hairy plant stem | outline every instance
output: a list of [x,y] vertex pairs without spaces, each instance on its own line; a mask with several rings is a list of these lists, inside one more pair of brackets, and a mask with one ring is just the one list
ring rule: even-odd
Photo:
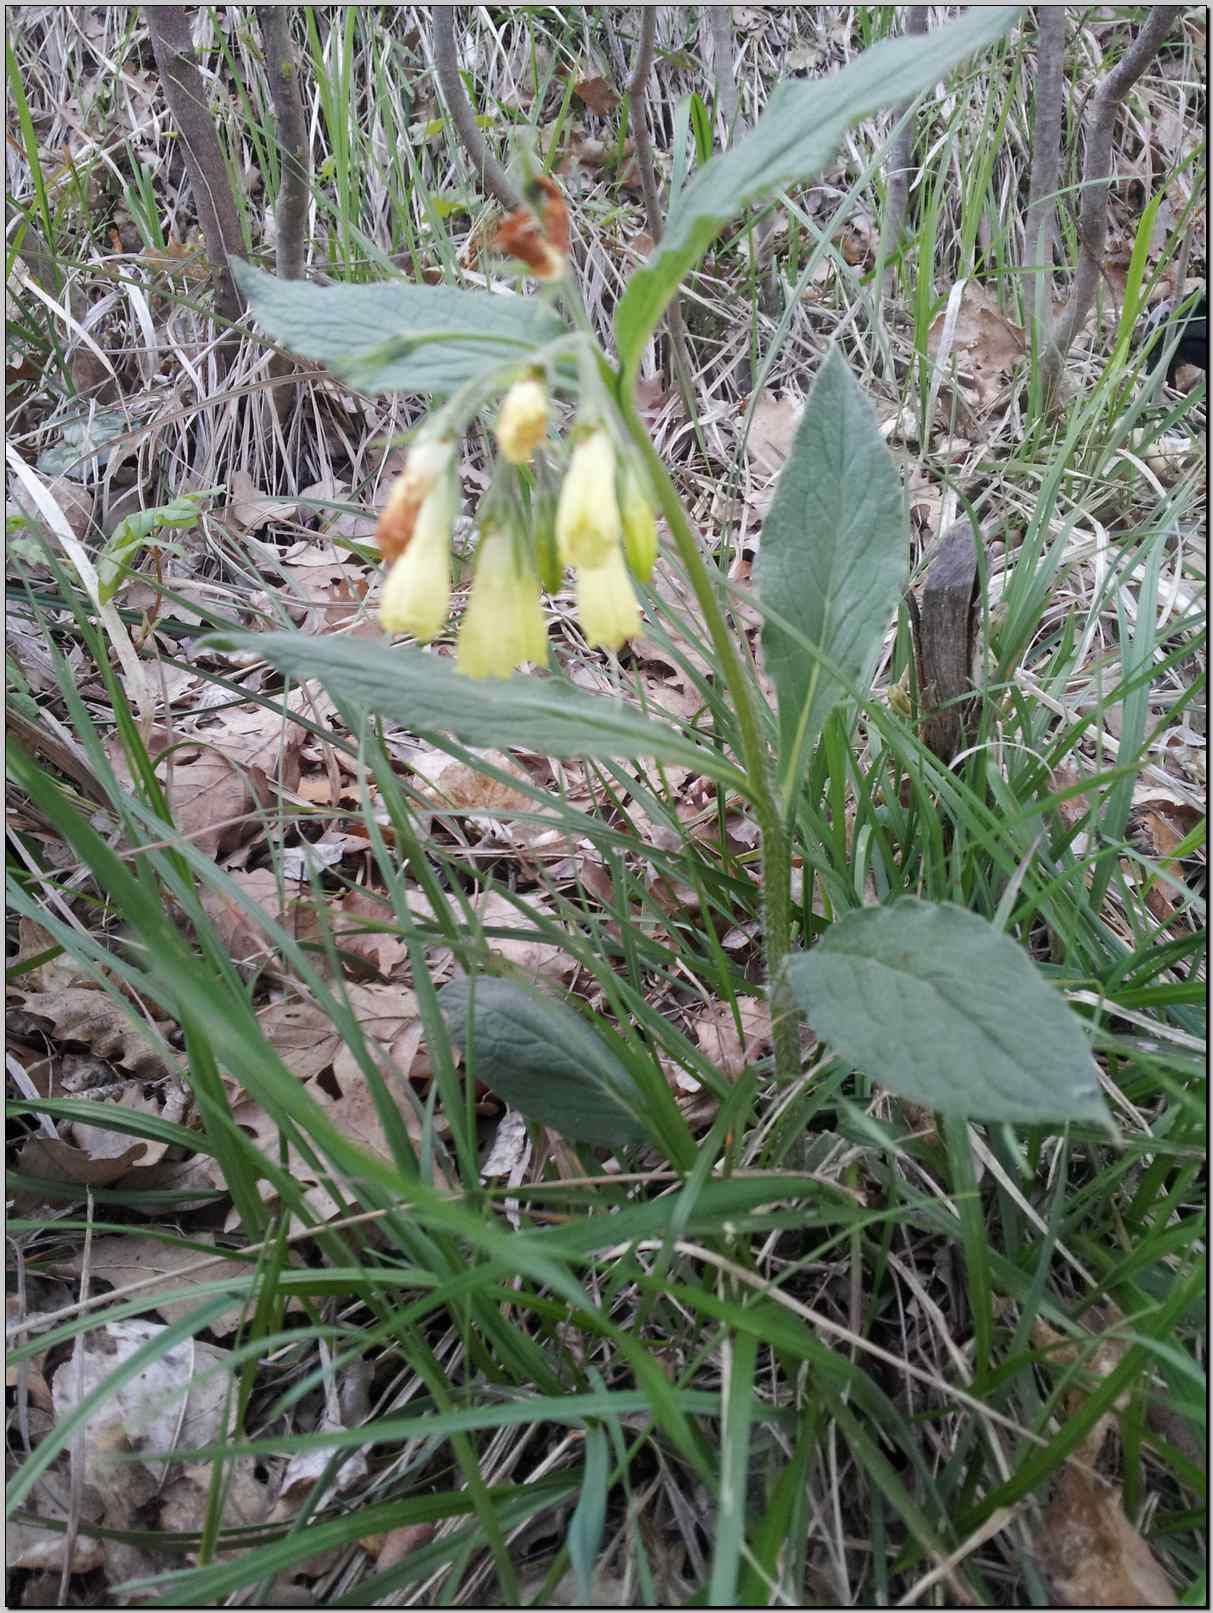
[[771,1015],[776,1077],[790,1080],[799,1074],[799,1015],[783,983],[783,964],[791,948],[790,835],[776,798],[770,754],[762,736],[754,698],[754,686],[744,667],[708,567],[679,496],[628,395],[615,394],[621,417],[646,465],[661,511],[667,522],[686,575],[702,613],[737,719],[744,767],[750,782],[753,802],[763,841],[762,883],[764,914],[764,953]]

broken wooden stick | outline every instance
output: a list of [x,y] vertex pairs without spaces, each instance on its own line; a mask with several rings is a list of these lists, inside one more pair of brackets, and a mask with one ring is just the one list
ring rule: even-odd
[[921,590],[921,603],[910,600],[910,613],[919,682],[919,695],[923,741],[947,765],[964,745],[974,714],[972,670],[977,617],[976,604],[978,544],[984,541],[967,519],[956,523],[945,532]]

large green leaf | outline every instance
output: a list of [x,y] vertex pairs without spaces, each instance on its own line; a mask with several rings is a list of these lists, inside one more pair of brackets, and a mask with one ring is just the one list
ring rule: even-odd
[[532,299],[450,287],[418,285],[403,280],[321,287],[307,282],[281,279],[239,260],[232,260],[233,274],[259,324],[269,336],[296,355],[325,363],[334,373],[367,393],[447,394],[491,368],[527,357],[535,348],[566,334],[566,327],[551,309]]
[[862,1071],[900,1095],[942,1112],[992,1121],[1032,1124],[1070,1120],[1112,1125],[1099,1090],[1096,1068],[1081,1024],[1060,995],[1045,982],[1022,949],[983,918],[956,906],[903,898],[888,906],[860,909],[835,922],[812,950],[788,959],[785,977],[815,1033]]
[[903,37],[878,43],[827,80],[783,81],[772,94],[767,110],[748,136],[708,163],[680,193],[671,208],[662,239],[646,263],[632,277],[617,310],[615,327],[625,386],[635,378],[648,339],[686,272],[695,264],[722,227],[746,208],[820,172],[828,162],[849,126],[883,108],[912,98],[929,88],[972,53],[994,42],[1011,26],[1021,7],[1004,6],[986,9],[977,7],[925,37]]
[[774,615],[766,620],[763,636],[765,666],[778,696],[782,795],[790,804],[814,742],[833,707],[855,686],[866,691],[884,634],[906,581],[908,545],[899,475],[871,410],[837,348],[831,349],[817,377],[763,527],[757,572],[759,599]]
[[650,1133],[638,1113],[640,1095],[625,1068],[579,1015],[561,1002],[506,979],[480,976],[471,986],[467,980],[452,982],[438,996],[453,1039],[466,1049],[471,1039],[475,1076],[529,1119],[546,1124],[564,1136],[589,1143],[615,1147],[646,1140]]
[[321,639],[289,633],[215,635],[204,642],[220,648],[253,651],[283,672],[300,679],[318,678],[333,696],[347,700],[358,709],[402,721],[415,733],[449,733],[469,746],[521,746],[553,757],[634,758],[647,757],[687,766],[745,793],[745,778],[712,747],[686,739],[667,723],[647,719],[633,712],[621,699],[585,694],[553,679],[516,676],[507,680],[474,681],[456,672],[450,659],[405,647],[391,648],[348,638]]

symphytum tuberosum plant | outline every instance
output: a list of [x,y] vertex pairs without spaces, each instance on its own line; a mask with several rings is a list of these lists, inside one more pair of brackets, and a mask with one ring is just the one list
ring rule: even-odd
[[[799,1013],[848,1061],[896,1091],[945,1112],[1003,1122],[1106,1121],[1095,1066],[1078,1020],[1015,944],[986,920],[956,907],[907,898],[837,918],[809,951],[793,947],[790,850],[807,768],[828,716],[846,699],[865,700],[879,648],[906,582],[908,543],[899,478],[869,408],[837,349],[822,364],[763,529],[758,576],[766,667],[778,699],[774,725],[722,608],[721,587],[632,402],[644,349],[684,276],[731,217],[821,170],[851,122],[915,95],[1009,28],[1018,8],[976,9],[928,37],[881,42],[826,82],[784,82],[752,134],[706,164],[674,200],[662,241],[630,281],[615,314],[615,361],[595,343],[568,272],[565,204],[550,179],[531,178],[525,206],[499,232],[497,245],[526,264],[542,287],[534,298],[399,282],[318,288],[237,264],[237,279],[262,327],[278,342],[369,393],[399,391],[441,398],[415,435],[379,526],[387,571],[379,610],[384,628],[425,642],[444,630],[449,610],[449,541],[458,504],[456,441],[482,410],[493,407],[499,465],[478,510],[479,556],[454,663],[421,650],[277,633],[243,641],[286,674],[318,678],[353,708],[404,719],[414,731],[447,732],[466,745],[517,744],[554,757],[648,758],[686,765],[751,805],[762,833],[765,956],[778,1078],[799,1073]],[[636,584],[646,583],[656,553],[656,511],[666,520],[676,557],[701,611],[736,720],[736,759],[605,697],[590,697],[557,678],[515,674],[520,665],[547,662],[539,589],[556,590],[569,566],[587,642],[616,649],[641,626]],[[520,1107],[586,1141],[619,1142],[645,1135],[647,1115],[626,1070],[572,1010],[504,979],[448,986],[442,1002],[459,1040],[474,1043],[477,1073]],[[575,423],[562,444],[549,433],[552,397],[574,401]]]

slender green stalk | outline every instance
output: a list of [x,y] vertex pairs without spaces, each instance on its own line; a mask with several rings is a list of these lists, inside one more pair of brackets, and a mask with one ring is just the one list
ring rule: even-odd
[[776,1076],[792,1080],[799,1072],[798,1013],[782,989],[782,966],[791,948],[790,839],[774,790],[770,755],[761,733],[752,684],[739,655],[698,542],[678,494],[630,399],[618,392],[617,403],[629,433],[642,456],[686,574],[704,619],[727,689],[733,700],[745,769],[749,777],[755,811],[763,839],[764,954],[772,1015],[772,1033]]

